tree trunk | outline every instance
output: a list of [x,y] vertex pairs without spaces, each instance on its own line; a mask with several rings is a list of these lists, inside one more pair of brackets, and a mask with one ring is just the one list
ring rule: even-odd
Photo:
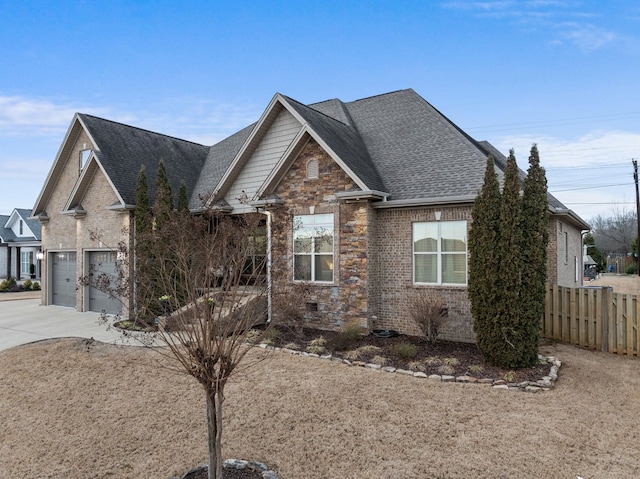
[[215,385],[206,389],[207,403],[207,415],[208,449],[209,460],[208,475],[208,479],[222,479],[222,456],[221,449],[222,427],[222,404],[224,397],[222,391],[216,391]]

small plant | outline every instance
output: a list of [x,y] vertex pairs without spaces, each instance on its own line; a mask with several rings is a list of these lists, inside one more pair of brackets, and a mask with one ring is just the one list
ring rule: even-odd
[[24,281],[22,286],[24,290],[31,290],[33,286],[32,281],[29,279],[28,279]]
[[447,365],[442,365],[437,370],[439,374],[446,375],[452,375],[455,373],[455,369],[453,366]]
[[397,343],[392,346],[391,350],[392,354],[405,360],[409,360],[414,359],[417,354],[417,349],[415,345],[408,343]]
[[433,367],[442,365],[443,361],[438,357],[430,357],[426,359],[426,364],[427,366],[431,366]]
[[267,330],[263,340],[264,343],[270,345],[274,345],[279,340],[282,335],[281,331],[275,328],[271,328]]
[[332,348],[337,351],[344,351],[350,348],[361,339],[362,335],[362,327],[356,324],[350,323],[344,325],[340,330],[333,343]]
[[291,342],[284,345],[284,348],[296,351],[298,351],[300,350],[300,346],[296,343],[295,342]]
[[349,351],[344,354],[344,358],[351,360],[359,360],[365,357],[370,355],[375,354],[381,351],[381,348],[373,345],[367,345],[361,347],[354,350]]
[[373,357],[370,362],[377,365],[384,366],[388,363],[388,359],[385,357],[378,355],[377,355]]
[[314,354],[323,354],[327,352],[326,343],[326,339],[321,336],[315,339],[310,342],[306,349],[307,352]]
[[437,341],[441,327],[448,317],[448,313],[446,308],[433,300],[426,291],[420,291],[410,300],[409,307],[409,314],[418,326],[422,332],[425,340],[434,345]]
[[37,291],[38,291],[42,288],[41,287],[39,283],[40,282],[33,282],[32,286],[32,290]]
[[445,358],[443,361],[444,364],[447,365],[451,366],[455,366],[459,365],[459,361],[457,358],[453,358],[453,357],[451,358]]
[[513,371],[509,371],[503,375],[503,379],[507,382],[513,382],[515,379],[515,372]]
[[473,374],[477,374],[482,372],[484,371],[484,367],[481,365],[472,365],[470,366],[469,367],[469,372]]
[[419,371],[424,372],[426,369],[425,365],[422,362],[418,361],[412,361],[407,364],[408,369],[415,371]]
[[247,334],[245,339],[248,343],[255,344],[258,339],[260,338],[261,332],[255,329],[251,329]]

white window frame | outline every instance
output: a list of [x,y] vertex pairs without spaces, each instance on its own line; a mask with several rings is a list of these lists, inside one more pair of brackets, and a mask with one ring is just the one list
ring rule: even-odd
[[[454,221],[416,222],[412,223],[412,276],[413,284],[418,285],[434,285],[457,286],[468,286],[468,222],[465,220]],[[465,236],[465,251],[442,251],[442,225],[456,223],[464,224]],[[462,283],[447,283],[443,282],[443,273],[442,269],[443,261],[443,256],[456,255],[464,256],[465,260],[465,281]],[[431,252],[419,252],[415,251],[415,238],[416,226],[426,224],[437,225],[437,251]],[[416,280],[416,256],[429,255],[436,257],[436,268],[437,272],[436,277],[436,282],[425,282]]]
[[21,252],[20,265],[21,265],[20,270],[21,275],[26,275],[30,274],[31,254],[31,253],[27,251],[28,252]]
[[[295,215],[293,218],[293,236],[292,240],[293,262],[293,278],[294,282],[306,282],[326,284],[333,284],[335,279],[335,217],[333,213],[321,213],[323,214],[301,215]],[[307,228],[318,230],[325,228],[330,228],[332,236],[332,245],[331,252],[316,252],[316,235],[311,236],[311,250],[308,252],[296,252],[296,230]],[[316,257],[330,257],[332,264],[331,272],[332,276],[331,280],[320,280],[316,279]],[[310,275],[310,279],[302,279],[296,278],[296,259],[303,256],[310,257],[311,268]]]

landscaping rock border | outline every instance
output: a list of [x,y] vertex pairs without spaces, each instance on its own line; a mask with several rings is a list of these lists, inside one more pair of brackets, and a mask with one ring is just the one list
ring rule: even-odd
[[432,381],[471,384],[476,384],[490,386],[494,389],[536,393],[549,390],[553,388],[558,377],[559,370],[562,364],[560,360],[552,356],[546,357],[539,354],[539,359],[546,361],[550,366],[549,374],[536,381],[526,381],[518,383],[508,382],[502,379],[480,378],[480,379],[470,376],[428,375],[422,372],[419,372],[391,367],[382,367],[381,365],[359,361],[352,361],[330,355],[321,355],[284,348],[275,347],[262,343],[255,346],[268,350],[279,351],[295,355],[339,362],[348,366],[353,366],[367,368],[376,371],[399,374]]
[[[278,475],[273,471],[268,469],[268,467],[263,463],[256,461],[248,461],[236,459],[228,459],[223,462],[223,468],[228,469],[234,469],[238,470],[251,469],[251,470],[261,472],[262,476],[262,479],[278,479]],[[174,477],[170,479],[188,479],[203,471],[207,471],[208,465],[203,465],[194,468],[189,471],[183,476],[180,478]]]

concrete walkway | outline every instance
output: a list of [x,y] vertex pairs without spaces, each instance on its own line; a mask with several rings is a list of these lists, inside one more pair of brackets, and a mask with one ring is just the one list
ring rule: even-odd
[[[90,312],[79,313],[73,308],[57,306],[40,306],[40,299],[21,299],[28,297],[20,293],[12,298],[6,296],[14,293],[1,293],[0,298],[0,351],[16,346],[46,339],[68,337],[91,338],[105,343],[123,344],[123,340],[118,330],[114,328],[107,330],[107,326],[98,324],[100,313]],[[134,340],[132,344],[137,344]]]

